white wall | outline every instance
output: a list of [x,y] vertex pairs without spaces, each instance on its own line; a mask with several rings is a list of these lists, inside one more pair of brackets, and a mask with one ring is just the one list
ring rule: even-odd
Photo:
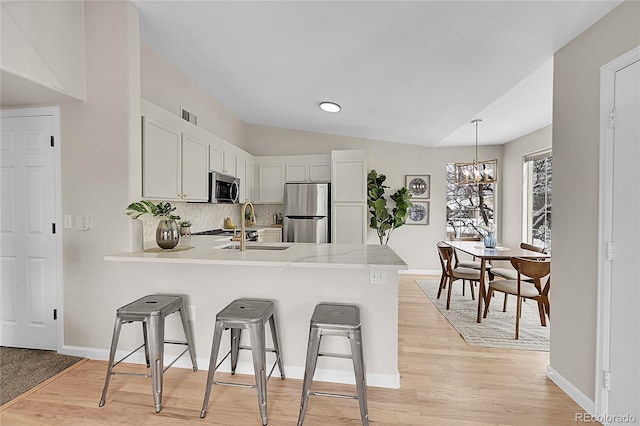
[[[8,2],[4,1],[1,6],[1,18],[2,60],[0,64],[2,71],[77,99],[85,99],[85,60],[83,3],[76,1],[39,2],[27,1]],[[7,88],[11,93],[12,101],[16,99],[13,88]],[[31,86],[27,85],[21,88],[25,93]],[[4,74],[15,83],[11,76]]]
[[619,6],[555,54],[554,59],[553,152],[553,225],[552,229],[554,286],[552,290],[554,316],[551,331],[551,367],[592,401],[594,397],[596,337],[597,255],[598,225],[598,197],[600,78],[600,67],[640,44],[640,2],[626,1]]
[[[405,186],[405,174],[431,174],[430,224],[426,226],[418,225],[405,225],[395,230],[389,242],[389,246],[398,249],[398,253],[412,270],[439,270],[440,266],[435,247],[438,241],[446,238],[446,163],[451,162],[472,160],[475,154],[475,147],[443,148],[433,148],[389,142],[271,127],[249,125],[247,150],[255,155],[317,154],[330,152],[335,149],[365,149],[368,153],[368,167],[388,176],[385,184],[391,187],[384,192],[388,197],[400,187]],[[502,166],[502,146],[480,146],[478,156],[482,159],[498,159],[499,168]],[[378,244],[378,240],[374,230],[369,229],[367,243]],[[498,185],[497,213],[500,217],[500,185]]]
[[[63,236],[63,269],[65,313],[65,345],[107,347],[109,342],[91,340],[96,308],[102,306],[104,295],[112,290],[113,283],[104,280],[109,265],[102,258],[106,254],[131,250],[130,227],[133,221],[123,213],[130,199],[130,167],[129,162],[130,146],[140,140],[140,94],[138,9],[128,2],[85,2],[84,17],[86,28],[86,101],[61,105],[62,194],[63,214],[92,215],[92,227],[88,232],[65,228]],[[140,177],[131,176],[134,182]]]
[[502,175],[499,176],[502,189],[502,214],[501,219],[502,232],[500,240],[507,245],[518,246],[522,240],[522,212],[523,156],[549,149],[552,145],[552,134],[551,125],[541,129],[509,142],[503,146],[503,156]]
[[159,106],[179,116],[182,107],[198,117],[197,125],[232,144],[246,150],[247,128],[246,124],[214,98],[209,95],[175,66],[143,42],[140,47],[141,63],[141,85],[142,97]]

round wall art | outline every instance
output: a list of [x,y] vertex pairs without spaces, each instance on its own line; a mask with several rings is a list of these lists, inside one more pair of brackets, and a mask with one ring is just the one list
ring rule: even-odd
[[408,216],[406,222],[407,225],[429,225],[429,202],[418,202],[412,201],[413,205],[408,208]]
[[405,178],[406,183],[405,185],[407,189],[411,194],[413,199],[430,199],[430,175],[406,175]]

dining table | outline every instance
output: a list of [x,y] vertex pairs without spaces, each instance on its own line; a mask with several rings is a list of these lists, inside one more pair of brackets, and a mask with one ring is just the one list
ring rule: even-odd
[[478,297],[478,301],[477,322],[481,324],[483,304],[486,296],[486,285],[485,281],[487,273],[487,262],[494,261],[509,261],[511,258],[516,257],[531,259],[545,259],[550,258],[549,254],[524,249],[518,246],[514,247],[499,244],[492,248],[485,247],[482,241],[445,241],[445,243],[457,250],[468,254],[480,260],[481,264],[480,285],[480,297]]

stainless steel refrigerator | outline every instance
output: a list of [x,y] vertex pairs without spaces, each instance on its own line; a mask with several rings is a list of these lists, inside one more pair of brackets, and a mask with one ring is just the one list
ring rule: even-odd
[[330,243],[330,183],[286,183],[285,188],[285,208],[283,220],[284,241],[306,243]]

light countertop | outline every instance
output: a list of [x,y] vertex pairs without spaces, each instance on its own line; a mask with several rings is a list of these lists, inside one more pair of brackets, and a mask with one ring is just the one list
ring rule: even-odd
[[161,250],[156,247],[145,251],[108,255],[103,259],[110,261],[181,263],[220,265],[329,268],[370,269],[409,269],[406,264],[392,249],[385,245],[343,244],[272,243],[247,242],[247,246],[288,247],[283,250],[264,250],[250,249],[243,251],[221,248],[237,242],[220,241],[210,236],[192,236],[181,240],[180,245],[172,250]]

